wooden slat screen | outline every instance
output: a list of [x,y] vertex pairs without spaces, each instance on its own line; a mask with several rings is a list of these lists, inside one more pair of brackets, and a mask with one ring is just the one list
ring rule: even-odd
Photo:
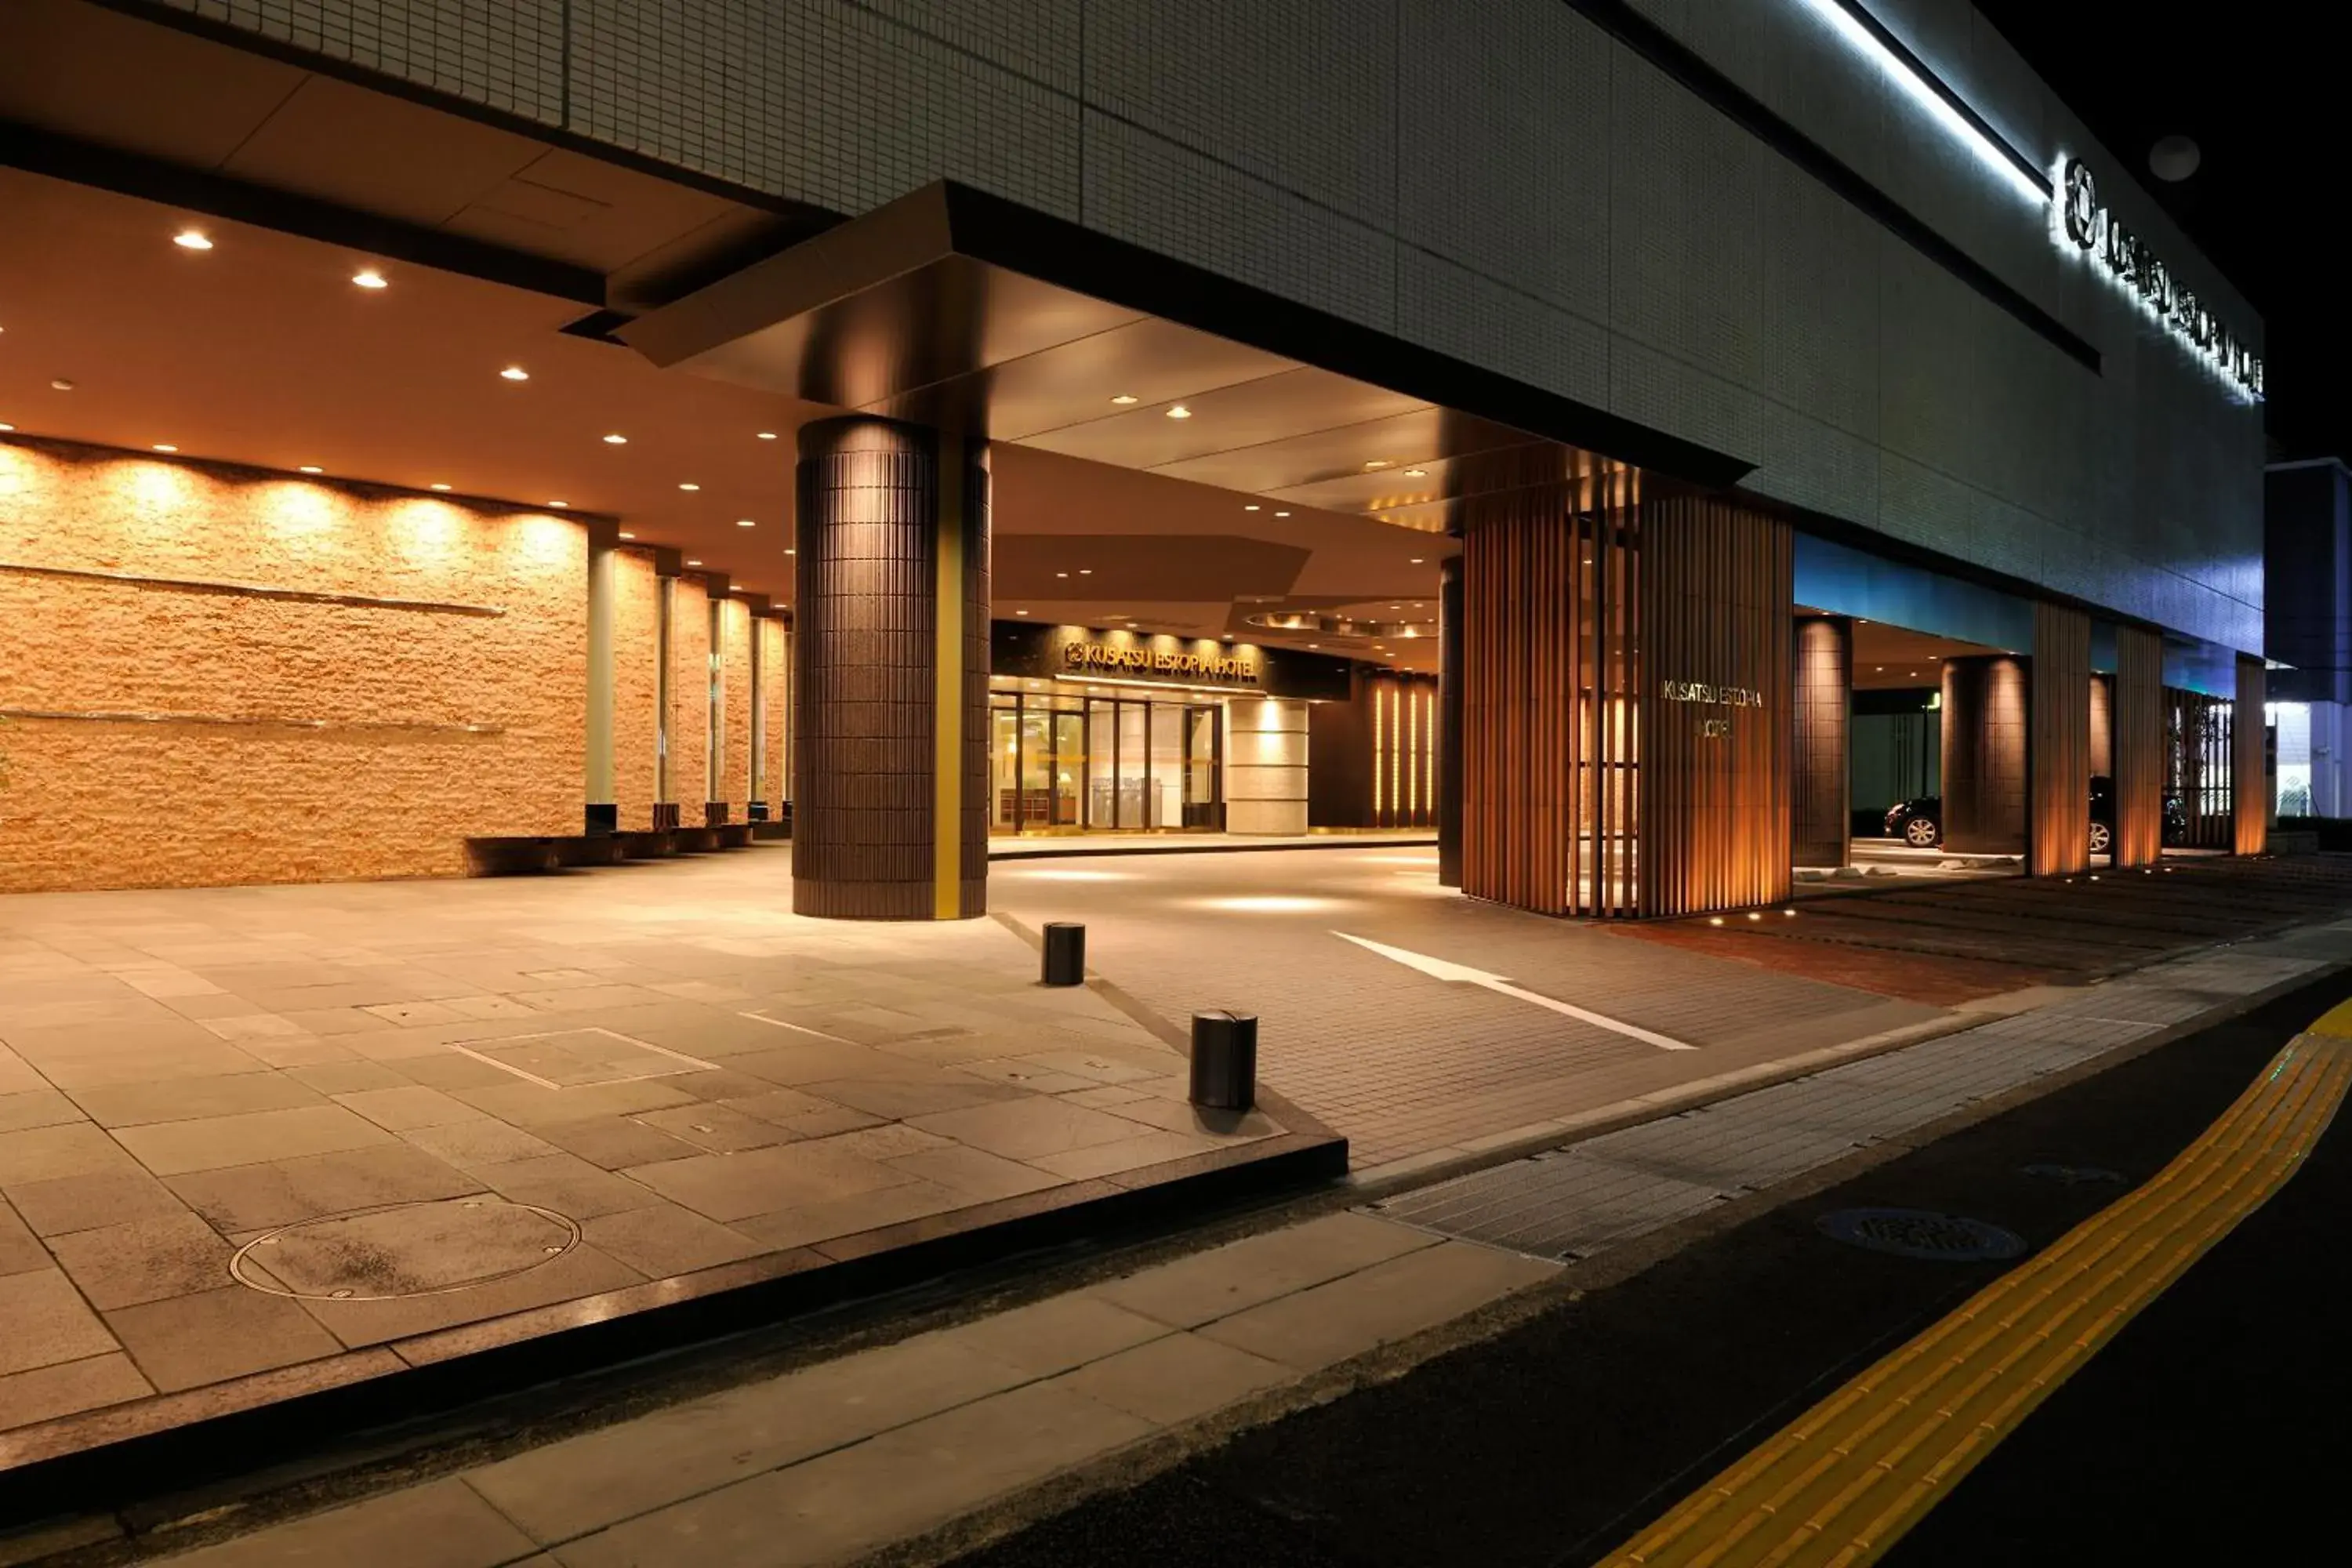
[[2040,876],[2072,874],[2088,869],[2090,749],[2090,622],[2086,613],[2074,609],[2036,602],[2032,667],[2028,864],[2030,874]]
[[2266,848],[2271,794],[2267,764],[2266,676],[2263,660],[2240,654],[2236,668],[2236,698],[2233,715],[2231,773],[2234,789],[2234,852],[2242,855],[2262,854]]
[[2117,629],[2117,670],[2111,684],[2113,768],[2116,805],[2114,864],[2118,867],[2152,865],[2160,858],[2165,784],[2165,712],[2160,633],[2132,627]]
[[1632,914],[1636,904],[1633,873],[1637,652],[1628,633],[1642,566],[1633,475],[1603,470],[1533,499],[1526,494],[1465,519],[1463,560],[1463,889],[1465,893],[1542,913]]
[[[1640,598],[1642,661],[1641,858],[1639,914],[1654,917],[1731,909],[1786,899],[1791,888],[1791,777],[1793,672],[1793,530],[1785,522],[1706,496],[1652,494],[1642,502],[1644,567]],[[1687,699],[1692,685],[1713,690],[1713,698]]]

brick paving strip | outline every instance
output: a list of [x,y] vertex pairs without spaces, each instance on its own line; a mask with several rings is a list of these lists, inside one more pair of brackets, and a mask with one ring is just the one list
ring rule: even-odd
[[642,1415],[414,1487],[199,1549],[177,1561],[205,1568],[304,1562],[481,1568],[514,1563],[596,1568],[689,1562],[711,1566],[936,1561],[1066,1503],[1087,1488],[1148,1474],[1245,1423],[1397,1371],[1473,1331],[1486,1331],[1581,1278],[1559,1258],[1588,1259],[1693,1218],[1929,1141],[1961,1119],[2158,1044],[2352,961],[2352,920],[2176,961],[2040,1008],[1540,1156],[1351,1211],[1261,1234],[1003,1312]]

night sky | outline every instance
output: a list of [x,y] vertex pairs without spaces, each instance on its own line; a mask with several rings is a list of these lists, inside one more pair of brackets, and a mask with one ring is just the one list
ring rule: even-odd
[[[2352,142],[2352,83],[2325,6],[2252,0],[2210,8],[2103,3],[2058,5],[2047,0],[1976,0],[1979,10],[2011,41],[2114,155],[2132,171],[2264,318],[2267,428],[2277,457],[2352,456],[2351,330],[2342,309],[2347,247],[2335,237],[2344,217],[2347,142]],[[2201,165],[2184,182],[2168,184],[2149,173],[2147,153],[2159,136],[2186,134],[2202,149]]]

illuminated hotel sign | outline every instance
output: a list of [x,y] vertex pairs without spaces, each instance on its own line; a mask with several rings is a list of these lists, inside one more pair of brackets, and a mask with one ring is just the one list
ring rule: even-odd
[[1661,694],[1665,700],[1721,706],[1761,708],[1765,705],[1762,692],[1751,689],[1668,679],[1662,682]]
[[1066,671],[1073,674],[1125,677],[1176,682],[1196,681],[1224,682],[1254,686],[1258,682],[1258,667],[1252,658],[1218,651],[1188,651],[1171,647],[1075,640],[1063,644],[1061,657]]
[[2263,366],[2261,358],[2233,335],[2189,288],[2176,280],[2166,263],[2140,236],[2119,221],[2100,202],[2094,175],[2079,159],[2068,159],[2054,199],[2060,205],[2065,238],[2080,250],[2094,256],[2111,278],[2140,300],[2176,338],[2208,359],[2223,374],[2258,401],[2263,395]]

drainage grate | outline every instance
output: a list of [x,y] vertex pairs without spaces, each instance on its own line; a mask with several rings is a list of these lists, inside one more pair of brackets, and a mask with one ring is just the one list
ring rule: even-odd
[[2027,1251],[2025,1240],[2014,1233],[1985,1222],[1928,1211],[1901,1208],[1859,1208],[1832,1212],[1818,1219],[1815,1226],[1824,1236],[1848,1245],[1901,1257],[1935,1261],[1969,1262],[2011,1259]]

